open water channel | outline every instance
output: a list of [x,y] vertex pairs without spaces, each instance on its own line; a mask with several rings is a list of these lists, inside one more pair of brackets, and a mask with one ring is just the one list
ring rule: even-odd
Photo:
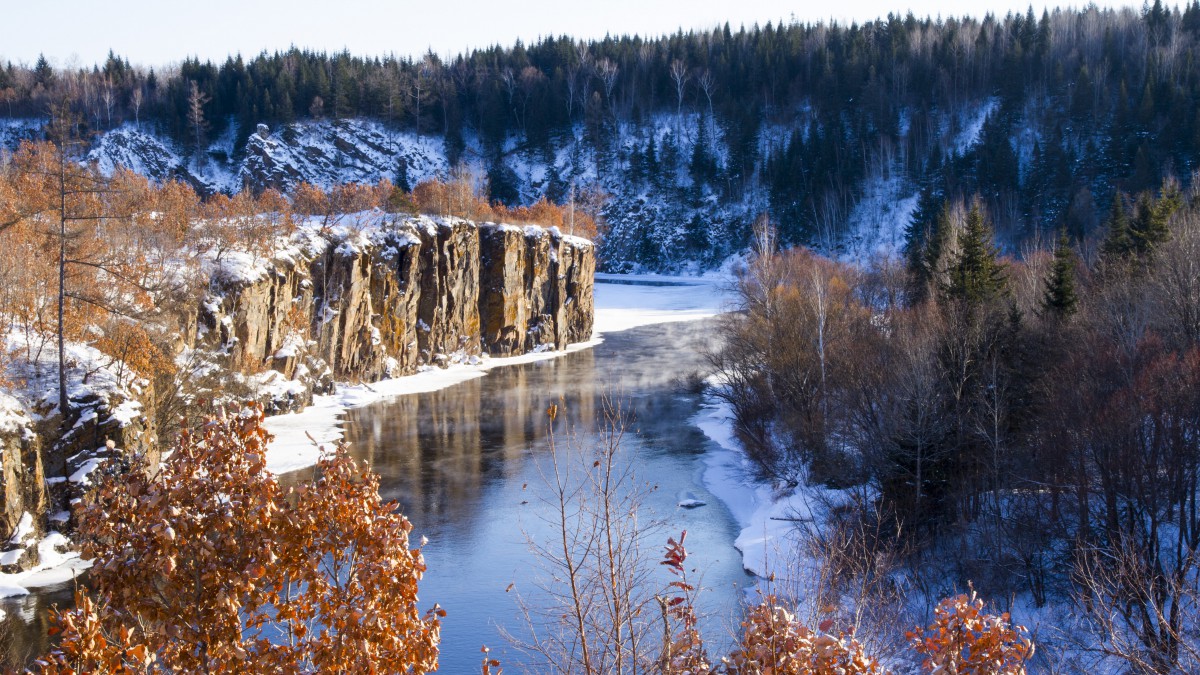
[[[380,474],[385,498],[397,500],[414,526],[413,539],[428,538],[423,550],[429,569],[420,586],[423,605],[440,604],[448,613],[443,622],[441,672],[456,674],[478,672],[481,645],[487,644],[512,672],[521,672],[522,657],[500,632],[527,636],[517,597],[536,608],[548,602],[537,586],[547,579],[544,562],[531,551],[530,541],[552,541],[557,521],[545,499],[551,495],[544,475],[549,459],[547,407],[556,403],[561,411],[555,426],[559,451],[597,444],[606,404],[619,403],[631,419],[621,455],[650,490],[640,522],[661,524],[646,548],[651,560],[659,560],[666,537],[687,529],[688,570],[701,586],[699,601],[707,633],[717,651],[727,644],[737,624],[742,587],[753,584],[732,544],[739,529],[726,507],[704,489],[702,457],[712,442],[688,421],[699,411],[700,399],[680,384],[687,375],[703,368],[703,352],[714,335],[709,320],[646,326],[606,335],[602,344],[553,359],[497,368],[485,376],[430,393],[407,395],[348,411],[343,428],[353,453]],[[46,646],[46,612],[49,604],[70,602],[70,587],[45,588],[27,597],[0,601],[11,664],[38,652]],[[690,497],[707,503],[690,510],[677,504]],[[666,582],[664,568],[653,581]],[[294,481],[303,471],[283,476]]]

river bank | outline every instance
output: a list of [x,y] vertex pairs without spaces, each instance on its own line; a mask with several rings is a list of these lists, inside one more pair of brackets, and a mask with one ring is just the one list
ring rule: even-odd
[[344,438],[343,421],[348,410],[365,406],[399,396],[437,391],[480,377],[497,368],[552,359],[600,344],[605,335],[642,326],[705,319],[727,311],[729,304],[727,290],[730,282],[727,276],[696,277],[596,274],[595,316],[592,340],[569,345],[565,350],[543,351],[517,356],[496,358],[458,355],[447,368],[429,367],[418,373],[367,384],[338,383],[333,394],[315,396],[313,404],[300,412],[274,416],[267,419],[266,427],[275,436],[268,449],[267,465],[273,472],[280,474],[314,465],[320,459],[321,447]]

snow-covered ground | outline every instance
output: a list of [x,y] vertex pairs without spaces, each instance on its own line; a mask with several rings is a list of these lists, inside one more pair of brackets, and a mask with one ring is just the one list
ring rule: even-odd
[[850,214],[846,237],[841,246],[840,260],[852,264],[866,264],[875,259],[886,258],[895,260],[902,254],[905,243],[905,233],[919,201],[919,195],[899,171],[889,176],[877,176],[866,181],[863,188],[863,195]]
[[58,585],[71,581],[90,566],[90,562],[80,559],[78,552],[69,551],[70,543],[65,536],[56,531],[52,531],[36,544],[40,557],[40,564],[31,570],[12,574],[0,573],[0,598],[17,597],[28,595],[32,589]]
[[595,321],[592,341],[570,345],[566,351],[549,351],[504,358],[467,358],[444,369],[432,368],[416,374],[370,384],[339,385],[335,393],[315,397],[313,405],[300,412],[267,418],[266,427],[275,437],[269,447],[267,462],[269,470],[281,473],[311,466],[319,460],[322,448],[342,438],[342,418],[347,409],[364,406],[394,396],[435,391],[483,376],[495,368],[550,359],[599,344],[605,334],[653,324],[696,320],[714,316],[727,309],[729,278],[717,275],[705,277],[670,277],[655,275],[621,275],[597,274],[595,290]]
[[[68,341],[67,346],[69,398],[85,405],[74,429],[101,416],[100,424],[115,422],[124,428],[144,413],[137,399],[146,383],[91,346]],[[33,408],[44,412],[54,410],[58,399],[57,352],[48,344],[30,344],[27,334],[14,330],[0,336],[0,349],[5,349],[15,357],[0,374],[19,395],[15,396],[0,390],[0,431],[11,433],[21,429],[32,435],[31,423],[42,418],[23,402],[33,402]],[[90,565],[70,550],[70,542],[65,536],[54,530],[38,541],[33,526],[33,517],[27,512],[9,541],[0,543],[9,550],[0,555],[0,565],[15,565],[28,549],[37,549],[40,563],[31,570],[12,574],[0,573],[0,598],[28,595],[30,589],[65,583]],[[104,460],[92,457],[84,459],[68,477],[50,477],[47,482],[87,483],[90,472],[96,469]],[[67,521],[68,514],[60,513],[51,517],[51,523]]]
[[706,488],[724,503],[742,529],[733,544],[742,553],[744,569],[763,579],[772,575],[798,583],[812,570],[802,569],[808,558],[798,548],[801,544],[801,534],[805,525],[818,523],[830,507],[847,499],[846,493],[817,486],[778,487],[756,477],[754,469],[733,433],[733,413],[728,404],[709,397],[704,408],[690,421],[720,448],[705,455],[704,483]]

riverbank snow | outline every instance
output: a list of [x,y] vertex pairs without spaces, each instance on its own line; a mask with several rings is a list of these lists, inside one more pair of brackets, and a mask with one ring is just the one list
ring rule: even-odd
[[300,412],[269,417],[264,425],[274,437],[268,449],[267,467],[278,474],[313,466],[321,458],[321,446],[328,446],[343,437],[342,418],[348,409],[360,407],[397,396],[437,391],[484,375],[496,368],[551,359],[600,344],[605,334],[661,323],[698,320],[714,316],[727,309],[727,287],[731,285],[727,277],[671,277],[655,275],[625,275],[597,274],[595,290],[595,320],[592,340],[570,345],[566,350],[540,352],[504,358],[472,358],[443,368],[431,368],[416,374],[368,384],[339,384],[335,393],[314,397],[314,404]]
[[760,578],[772,578],[801,587],[817,573],[817,562],[803,550],[805,532],[825,521],[831,508],[848,503],[853,497],[846,491],[805,484],[780,486],[759,478],[733,432],[733,413],[728,404],[709,395],[702,410],[690,421],[718,446],[717,450],[704,453],[704,486],[725,505],[741,529],[733,545],[742,553],[744,570]]
[[65,536],[56,531],[52,531],[36,544],[40,560],[39,565],[29,570],[10,574],[0,572],[0,598],[19,597],[28,595],[31,589],[60,585],[71,581],[90,566],[90,561],[81,560],[78,552],[69,550],[70,542]]

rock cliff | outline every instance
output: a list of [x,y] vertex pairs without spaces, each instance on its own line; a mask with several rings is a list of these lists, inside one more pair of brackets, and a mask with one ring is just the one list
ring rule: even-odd
[[[340,223],[303,224],[285,247],[270,255],[225,250],[207,263],[207,292],[198,307],[184,306],[177,311],[181,372],[200,372],[221,382],[204,391],[213,399],[256,398],[272,413],[299,409],[340,381],[374,381],[489,355],[506,356],[558,348],[592,338],[594,251],[591,242],[544,228],[475,223],[453,218],[408,217],[372,212],[347,217]],[[39,537],[62,526],[68,502],[86,489],[88,473],[114,459],[117,466],[134,454],[157,463],[155,387],[93,349],[79,345],[69,377],[73,407],[65,424],[54,406],[57,390],[51,366],[40,369],[45,379],[30,380],[20,401],[0,391],[0,571],[24,570],[38,563]]]
[[300,408],[335,381],[371,381],[413,373],[423,366],[439,366],[481,355],[507,356],[560,347],[592,337],[594,251],[591,242],[542,228],[473,223],[456,218],[400,217],[372,212],[345,226],[303,229],[297,236],[295,245],[265,261],[235,256],[214,264],[209,294],[200,311],[196,345],[224,356],[229,367],[245,376],[270,411]]

